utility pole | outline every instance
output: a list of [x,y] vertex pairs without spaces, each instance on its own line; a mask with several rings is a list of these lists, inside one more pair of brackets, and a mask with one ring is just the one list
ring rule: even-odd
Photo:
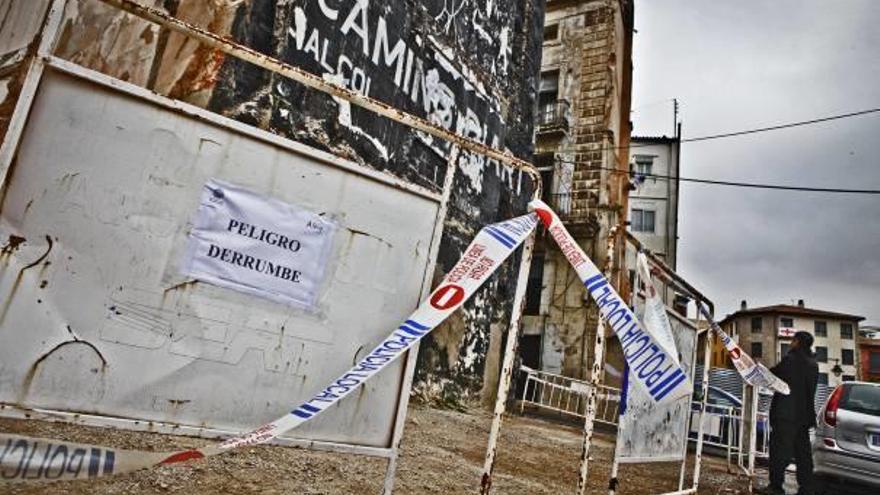
[[677,98],[673,98],[674,109],[673,128],[673,136],[678,137],[677,133],[678,131],[678,114],[679,106]]

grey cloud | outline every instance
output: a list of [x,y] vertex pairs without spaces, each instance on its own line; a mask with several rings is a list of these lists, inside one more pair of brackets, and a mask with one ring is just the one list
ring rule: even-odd
[[[638,3],[634,86],[635,134],[669,134],[672,116],[668,104],[639,109],[640,103],[676,97],[681,100],[685,137],[705,135],[841,113],[880,105],[880,61],[875,48],[880,45],[880,2],[869,0],[856,1],[708,2],[646,0]],[[750,190],[691,184],[682,185],[679,270],[716,300],[723,312],[734,310],[741,298],[749,299],[752,305],[781,303],[803,298],[817,307],[861,314],[880,324],[880,196],[843,196]],[[682,175],[743,181],[835,187],[880,189],[877,147],[880,143],[880,113],[831,123],[730,139],[682,145]]]

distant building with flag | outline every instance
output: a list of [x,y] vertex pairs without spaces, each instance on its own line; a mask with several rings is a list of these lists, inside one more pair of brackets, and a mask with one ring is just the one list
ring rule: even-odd
[[721,323],[722,328],[737,340],[741,348],[755,359],[772,368],[789,350],[793,335],[798,331],[806,331],[814,336],[814,350],[819,366],[819,382],[833,387],[844,381],[856,380],[859,361],[856,345],[856,337],[859,333],[859,323],[865,319],[861,316],[806,307],[802,299],[795,305],[782,304],[748,309],[746,301],[742,301],[740,310],[726,317]]

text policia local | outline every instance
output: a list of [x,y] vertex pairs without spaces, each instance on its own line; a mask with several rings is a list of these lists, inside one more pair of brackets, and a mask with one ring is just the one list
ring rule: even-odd
[[[223,248],[211,243],[208,250],[207,257],[212,258],[217,258],[224,262],[271,276],[294,283],[301,283],[302,272],[281,264],[266,260],[228,248]],[[302,246],[300,241],[266,229],[231,218],[226,230],[265,243],[293,253],[299,252]]]

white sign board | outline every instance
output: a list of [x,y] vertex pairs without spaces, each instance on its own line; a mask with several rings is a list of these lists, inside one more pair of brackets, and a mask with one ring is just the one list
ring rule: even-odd
[[320,216],[279,200],[263,196],[238,186],[212,179],[203,186],[197,218],[191,231],[182,270],[185,274],[207,282],[277,301],[312,308],[322,284],[335,226]]
[[[627,405],[625,414],[620,418],[617,440],[618,457],[621,463],[677,461],[683,459],[687,438],[687,423],[690,416],[690,396],[685,396],[669,404],[657,405],[641,387],[635,386],[630,379],[630,385],[627,392]],[[679,354],[679,360],[694,384],[694,359],[697,342],[697,330],[693,325],[672,310],[666,310],[672,329],[672,335]],[[639,297],[636,304],[635,314],[641,318],[645,310],[645,300]]]
[[[223,123],[195,117],[52,70],[44,76],[28,119],[0,211],[0,239],[19,239],[0,256],[0,402],[35,408],[75,412],[91,417],[132,418],[122,426],[168,423],[184,427],[241,432],[272,420],[324,389],[417,308],[424,279],[434,274],[429,260],[439,200],[417,194],[357,166],[308,148],[241,132]],[[238,219],[268,230],[263,240],[280,243],[269,231],[301,241],[300,252],[308,245],[292,222],[305,211],[323,213],[338,225],[325,268],[323,281],[276,245],[246,247],[245,235],[260,238],[257,228],[213,233],[220,247],[240,236],[238,251],[301,270],[300,281],[311,277],[320,288],[314,310],[214,285],[180,274],[204,188],[213,177],[248,189],[232,193],[229,208],[245,203]],[[391,364],[350,398],[284,437],[298,441],[391,448],[399,397],[405,397],[403,359]],[[221,278],[241,285],[273,280],[267,273],[252,273],[219,260],[231,270]],[[278,217],[284,210],[291,214],[290,224]],[[299,204],[303,210],[285,210]]]

